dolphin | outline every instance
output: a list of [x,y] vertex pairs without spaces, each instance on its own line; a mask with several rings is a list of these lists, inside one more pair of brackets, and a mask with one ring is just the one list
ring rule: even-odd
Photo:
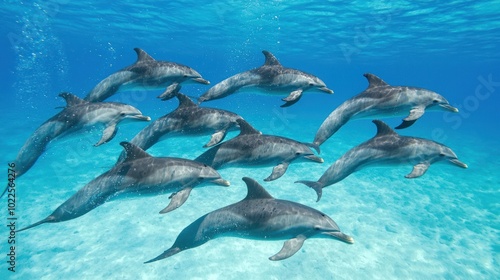
[[259,89],[265,92],[281,94],[287,94],[289,95],[281,100],[287,102],[280,107],[287,107],[296,103],[301,98],[303,91],[315,89],[331,94],[334,92],[331,89],[327,88],[324,82],[317,77],[299,70],[283,67],[273,54],[265,50],[261,52],[265,55],[265,63],[260,67],[234,75],[222,81],[211,88],[198,99],[199,104],[206,101],[222,98],[232,94],[241,89]]
[[171,247],[155,258],[144,263],[149,263],[169,257],[185,250],[197,247],[213,239],[223,236],[230,236],[250,239],[269,240],[280,240],[287,239],[280,251],[268,259],[275,261],[286,259],[294,255],[302,246],[306,239],[314,237],[322,237],[333,238],[351,244],[355,242],[353,238],[341,232],[336,223],[324,213],[304,205],[290,201],[275,199],[260,185],[251,178],[245,177],[243,179],[247,186],[247,196],[241,201],[211,212],[201,217],[183,229]]
[[186,159],[163,157],[152,157],[141,149],[127,142],[120,142],[127,152],[127,156],[123,163],[118,164],[108,171],[99,176],[90,182],[62,204],[51,214],[46,218],[25,228],[18,230],[18,232],[46,223],[55,223],[74,219],[83,215],[110,200],[126,196],[138,196],[163,194],[165,192],[179,190],[170,196],[171,200],[168,206],[159,213],[167,213],[180,207],[187,199],[192,189],[203,182],[208,181],[225,186],[229,186],[229,182],[221,178],[218,172],[206,165]]
[[323,188],[336,183],[342,180],[351,174],[369,165],[390,165],[413,164],[413,171],[404,177],[408,178],[416,178],[422,176],[427,170],[431,164],[438,162],[445,162],[453,164],[463,168],[468,168],[466,164],[458,160],[457,155],[448,147],[437,142],[420,138],[401,136],[380,120],[374,120],[377,130],[377,134],[369,140],[351,149],[330,166],[317,182],[311,181],[298,181],[295,183],[302,183],[312,188],[316,191],[318,196],[317,201],[321,198]]
[[316,162],[323,163],[323,159],[315,155],[309,147],[314,147],[313,145],[296,141],[288,138],[268,135],[264,135],[242,119],[237,119],[240,129],[240,134],[236,137],[211,148],[199,156],[195,160],[211,166],[215,169],[230,165],[257,166],[264,166],[275,165],[271,175],[264,180],[267,181],[275,180],[281,177],[286,171],[291,162],[298,159],[305,159]]
[[102,137],[94,146],[99,146],[111,140],[116,135],[118,123],[128,120],[133,121],[151,121],[150,117],[142,115],[140,111],[132,106],[121,103],[109,102],[93,103],[85,101],[70,93],[62,93],[58,95],[66,100],[67,106],[60,112],[42,124],[28,139],[19,152],[15,161],[16,165],[16,177],[20,176],[29,170],[44,151],[49,142],[61,136],[67,135],[83,128],[99,124],[104,124],[105,128]]
[[[219,143],[225,138],[227,131],[237,128],[237,119],[241,119],[242,117],[234,113],[225,110],[199,107],[186,96],[180,93],[176,95],[179,101],[179,107],[172,112],[156,120],[149,125],[137,134],[130,142],[135,145],[144,150],[148,149],[156,143],[164,139],[173,133],[192,135],[197,135],[215,132],[208,143],[203,147],[210,147]],[[117,162],[122,161],[125,156],[124,151]]]
[[367,78],[369,83],[368,87],[361,93],[347,100],[338,107],[327,117],[318,130],[313,143],[317,145],[321,145],[346,123],[351,119],[366,118],[373,118],[403,116],[410,113],[396,129],[402,129],[410,126],[428,110],[444,110],[458,113],[458,109],[450,105],[448,101],[442,96],[432,91],[423,88],[403,86],[392,86],[373,74],[367,73],[363,75]]
[[119,90],[125,90],[137,88],[144,89],[161,89],[166,87],[166,89],[158,98],[165,100],[172,98],[179,92],[182,83],[194,82],[204,84],[209,84],[209,81],[205,80],[197,71],[187,66],[173,62],[161,61],[156,60],[140,48],[133,48],[137,55],[137,61],[133,64],[117,72],[112,74],[97,84],[85,98],[85,100],[93,102],[102,101],[113,95]]

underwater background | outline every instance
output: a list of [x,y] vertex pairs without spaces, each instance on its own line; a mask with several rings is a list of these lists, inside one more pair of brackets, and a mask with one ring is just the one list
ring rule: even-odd
[[[376,129],[369,119],[350,121],[321,147],[324,164],[303,162],[292,164],[284,176],[272,182],[263,182],[273,167],[220,169],[220,175],[231,182],[229,189],[210,185],[195,189],[183,207],[164,216],[157,213],[168,204],[168,195],[111,201],[72,221],[44,225],[16,234],[16,272],[8,271],[9,229],[4,225],[0,230],[1,257],[0,279],[231,279],[239,278],[260,279],[406,279],[498,279],[500,275],[499,113],[500,99],[500,1],[234,1],[123,1],[112,3],[93,1],[3,1],[0,20],[0,88],[0,156],[6,185],[8,166],[28,137],[45,121],[57,113],[65,103],[57,94],[65,90],[83,98],[100,80],[136,61],[133,48],[140,47],[156,59],[176,62],[191,66],[211,82],[210,86],[195,84],[184,85],[181,92],[197,97],[226,77],[264,64],[263,49],[272,52],[284,66],[299,69],[318,76],[334,91],[334,95],[306,92],[298,103],[288,108],[280,108],[284,96],[240,93],[201,105],[229,110],[239,114],[262,133],[287,137],[304,142],[312,142],[317,129],[332,110],[367,87],[363,73],[373,73],[392,85],[417,86],[436,91],[461,111],[457,114],[427,111],[412,127],[397,132],[403,135],[432,139],[450,147],[469,168],[462,169],[449,165],[432,165],[424,176],[411,180],[403,177],[411,171],[411,165],[366,168],[325,189],[319,203],[313,190],[294,182],[298,180],[317,180],[332,163],[350,149],[374,136]],[[299,202],[324,212],[335,220],[343,232],[353,237],[356,243],[349,245],[330,239],[311,239],[291,258],[276,263],[267,259],[281,249],[283,241],[263,241],[229,237],[216,239],[201,246],[151,264],[142,264],[169,248],[182,229],[204,214],[240,200],[246,196],[243,176],[255,178],[276,198]],[[101,137],[101,127],[53,142],[29,172],[16,180],[16,225],[20,228],[44,218],[81,187],[112,167],[122,150],[118,142],[132,139],[147,123],[122,124],[113,141],[98,147],[91,146]],[[156,98],[163,90],[118,92],[108,100],[132,104],[154,120],[172,111],[178,105],[176,100],[162,101]],[[202,146],[210,139],[209,135],[196,137],[171,137],[147,150],[152,155],[194,159],[205,150]],[[7,225],[7,200],[4,196],[0,202],[0,220]],[[383,119],[392,127],[399,124],[402,117]],[[238,132],[231,132],[226,139],[236,136]]]

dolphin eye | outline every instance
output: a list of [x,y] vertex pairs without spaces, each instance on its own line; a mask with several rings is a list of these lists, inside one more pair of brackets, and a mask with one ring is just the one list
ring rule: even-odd
[[433,103],[438,103],[440,101],[438,100],[433,100]]
[[442,157],[444,157],[446,155],[442,153],[441,152],[439,156]]
[[315,225],[314,230],[319,231],[320,229],[320,227],[316,226]]
[[123,113],[120,113],[120,116],[125,116],[127,114]]
[[310,85],[311,87],[315,85],[313,83],[309,83],[309,87]]

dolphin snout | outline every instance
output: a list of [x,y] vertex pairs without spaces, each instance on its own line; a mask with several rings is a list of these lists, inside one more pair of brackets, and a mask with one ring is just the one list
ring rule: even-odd
[[209,81],[204,79],[200,77],[198,78],[193,78],[192,80],[199,83],[207,85],[211,83]]
[[224,179],[220,178],[218,179],[212,180],[211,182],[215,183],[215,184],[228,187],[229,185],[230,187],[230,182]]
[[458,108],[454,107],[449,104],[440,104],[438,105],[445,109],[452,112],[457,113],[459,112]]
[[308,155],[303,157],[312,161],[320,163],[324,163],[324,159],[315,155]]
[[128,118],[134,119],[142,121],[151,121],[151,117],[142,115],[130,115],[132,116],[128,116]]
[[334,92],[334,91],[326,87],[319,87],[318,89],[329,94],[333,94]]
[[334,231],[332,232],[325,232],[321,233],[335,238],[341,241],[349,244],[353,244],[354,243],[354,239],[350,236],[343,233],[339,231]]
[[450,159],[449,161],[454,164],[460,167],[464,168],[468,168],[468,165],[455,158],[456,159]]

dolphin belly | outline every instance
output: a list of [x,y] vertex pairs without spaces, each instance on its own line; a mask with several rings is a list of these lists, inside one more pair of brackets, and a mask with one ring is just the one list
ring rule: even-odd
[[269,166],[273,166],[283,161],[285,158],[279,155],[261,152],[261,149],[249,150],[220,149],[212,161],[213,166],[217,166],[216,168],[228,167],[233,166],[244,167],[263,166],[261,167]]
[[258,89],[256,92],[267,95],[271,94],[274,95],[288,95],[293,91],[297,89],[297,87],[295,86],[291,86],[287,84],[278,85],[274,84],[269,84],[271,85],[257,85],[254,89],[255,91],[255,88]]
[[374,107],[367,110],[362,111],[353,115],[354,116],[350,119],[371,119],[397,117],[406,116],[410,110],[412,108],[409,106],[394,106],[396,107],[388,108],[380,108]]
[[121,91],[138,91],[145,90],[146,87],[149,90],[164,90],[167,85],[168,87],[169,83],[163,83],[165,84],[157,83],[152,83],[144,82],[132,81],[121,85],[119,89]]

